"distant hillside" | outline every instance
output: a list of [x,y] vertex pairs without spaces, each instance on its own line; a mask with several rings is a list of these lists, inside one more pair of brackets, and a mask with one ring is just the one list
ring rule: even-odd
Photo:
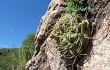
[[30,59],[31,59],[32,56],[34,52],[34,48],[35,44],[34,41],[35,33],[31,33],[33,34],[29,34],[23,42],[21,47],[19,48],[1,48],[0,51],[0,70],[24,70],[26,62]]
[[19,49],[17,48],[11,48],[13,49],[7,48],[3,48],[5,49],[0,49],[0,70],[11,70],[12,69],[12,65],[15,70],[17,67],[17,63],[18,59],[17,61],[18,55],[18,53],[17,53]]

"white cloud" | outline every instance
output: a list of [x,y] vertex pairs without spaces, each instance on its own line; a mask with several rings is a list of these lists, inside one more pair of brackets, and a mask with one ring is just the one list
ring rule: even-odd
[[0,45],[0,47],[5,48],[9,48],[9,46],[5,45]]

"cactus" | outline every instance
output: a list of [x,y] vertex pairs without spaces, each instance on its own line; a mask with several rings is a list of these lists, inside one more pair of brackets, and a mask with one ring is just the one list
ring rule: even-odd
[[[90,33],[89,30],[89,23],[88,21],[81,18],[81,17],[77,15],[75,16],[74,14],[74,16],[71,14],[67,14],[65,15],[58,20],[56,27],[54,30],[54,34],[56,34],[59,38],[58,37],[57,42],[59,42],[59,46],[57,46],[58,50],[58,51],[62,52],[60,53],[67,57],[76,56],[77,56],[76,53],[79,53],[80,54],[84,49],[87,45],[89,41],[89,39],[85,37],[88,37]],[[75,30],[78,29],[78,32]]]
[[78,34],[76,33],[72,33],[70,36],[70,42],[74,42],[78,36]]
[[61,41],[61,45],[64,46],[66,46],[68,43],[67,39],[65,38],[64,37]]
[[87,30],[89,26],[89,22],[87,20],[83,20],[81,21],[83,22],[79,23],[78,29],[80,32],[82,27],[84,29],[82,30]]

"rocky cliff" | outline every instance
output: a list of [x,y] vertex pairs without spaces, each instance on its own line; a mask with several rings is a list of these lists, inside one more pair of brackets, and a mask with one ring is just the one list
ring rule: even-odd
[[[40,25],[37,31],[35,39],[36,44],[35,48],[35,52],[31,60],[28,61],[26,65],[26,70],[110,70],[110,52],[109,54],[110,46],[110,7],[110,1],[108,0],[89,0],[85,2],[87,10],[87,12],[86,16],[81,14],[81,20],[76,22],[81,23],[84,22],[82,21],[83,19],[86,24],[85,17],[89,20],[87,21],[92,25],[90,26],[92,34],[89,36],[90,35],[83,33],[82,35],[82,31],[77,32],[77,31],[79,28],[80,30],[80,25],[76,25],[76,26],[74,25],[76,28],[73,27],[73,31],[72,31],[69,33],[75,32],[78,34],[78,38],[85,40],[85,34],[88,38],[86,42],[88,42],[85,48],[83,50],[81,45],[80,47],[82,48],[77,48],[77,49],[81,50],[79,51],[75,50],[75,51],[72,50],[72,55],[70,56],[74,56],[73,55],[75,56],[70,58],[62,57],[62,55],[66,56],[68,53],[64,52],[66,53],[61,54],[61,51],[58,51],[62,49],[63,48],[57,49],[59,48],[55,46],[59,46],[59,44],[65,46],[66,46],[68,46],[64,44],[65,42],[64,40],[63,45],[61,39],[62,40],[61,36],[56,37],[55,30],[56,32],[56,29],[60,28],[61,24],[62,26],[62,20],[66,22],[63,22],[63,23],[67,23],[68,21],[63,20],[67,15],[66,19],[67,18],[66,20],[70,17],[71,17],[71,15],[70,13],[66,14],[65,12],[65,8],[67,5],[67,1],[65,0],[51,0],[51,2],[49,5],[48,10],[45,15],[41,18]],[[69,39],[70,37],[69,41],[73,40],[73,36],[71,37],[72,34],[68,34],[70,35]],[[67,36],[66,31],[64,35],[60,33],[62,36]],[[59,39],[59,42],[61,42],[61,43],[56,43],[57,40],[54,39]],[[80,44],[79,41],[81,40],[77,40],[78,42],[76,46]],[[72,15],[73,19],[77,17],[73,15]],[[82,46],[85,42],[85,41],[81,43]],[[73,44],[69,43],[69,47]],[[70,19],[68,20],[72,22],[74,22],[70,20]],[[69,51],[71,51],[70,48],[71,49],[70,47],[69,49]],[[66,47],[66,50],[64,51],[68,50]],[[80,18],[76,19],[79,20],[79,19]],[[65,31],[69,29],[64,30]],[[68,44],[68,43],[69,42],[65,43]],[[76,48],[72,48],[73,49],[75,49]],[[79,13],[78,16],[80,15]],[[75,37],[76,38],[77,34]],[[83,39],[82,37],[83,34]],[[70,28],[69,30],[71,30]],[[64,38],[66,37],[62,37]],[[75,52],[77,51],[77,53]],[[75,36],[75,33],[74,34]]]

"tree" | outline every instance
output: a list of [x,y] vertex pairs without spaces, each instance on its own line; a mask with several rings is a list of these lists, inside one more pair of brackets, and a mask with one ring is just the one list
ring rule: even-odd
[[24,41],[23,40],[22,47],[20,48],[24,48],[24,50],[26,54],[26,61],[28,61],[32,56],[34,52],[35,43],[34,39],[35,37],[35,33],[30,33],[32,34],[28,34],[28,35]]

